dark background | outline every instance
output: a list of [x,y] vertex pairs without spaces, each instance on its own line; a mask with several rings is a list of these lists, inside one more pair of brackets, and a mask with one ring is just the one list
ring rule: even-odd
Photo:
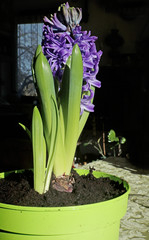
[[[82,28],[85,30],[91,30],[93,35],[99,36],[97,43],[97,48],[104,51],[100,64],[100,70],[97,77],[102,83],[101,89],[96,89],[95,102],[95,113],[91,114],[84,131],[93,130],[93,124],[96,131],[95,135],[103,131],[107,132],[113,128],[118,134],[126,137],[127,141],[128,152],[130,156],[130,160],[135,164],[145,168],[149,167],[149,113],[149,63],[148,59],[149,53],[149,2],[146,0],[109,0],[72,0],[68,2],[72,6],[83,7],[83,13]],[[0,120],[0,170],[16,169],[24,167],[27,168],[32,166],[32,160],[31,145],[23,130],[19,127],[18,122],[22,122],[28,125],[31,119],[33,104],[34,106],[34,98],[30,97],[18,97],[16,89],[16,60],[17,40],[16,29],[17,23],[36,21],[42,21],[43,16],[55,12],[62,1],[48,0],[37,1],[1,0],[0,5]]]

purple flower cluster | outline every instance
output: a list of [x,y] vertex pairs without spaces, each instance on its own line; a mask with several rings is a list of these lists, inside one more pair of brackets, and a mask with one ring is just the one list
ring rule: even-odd
[[94,110],[94,105],[90,102],[94,96],[94,92],[91,88],[91,86],[100,88],[102,83],[95,78],[97,74],[99,69],[99,62],[102,54],[102,50],[97,52],[95,42],[98,38],[94,36],[91,36],[91,32],[83,31],[81,30],[81,26],[79,25],[82,15],[81,9],[77,8],[70,8],[68,3],[61,5],[60,10],[56,13],[49,19],[46,17],[44,17],[43,35],[42,48],[44,54],[47,58],[54,76],[56,78],[61,82],[63,73],[64,67],[69,56],[71,55],[73,46],[77,43],[81,51],[83,63],[83,77],[82,92],[81,107],[80,105],[81,111],[81,115],[84,110],[91,112],[95,111]]

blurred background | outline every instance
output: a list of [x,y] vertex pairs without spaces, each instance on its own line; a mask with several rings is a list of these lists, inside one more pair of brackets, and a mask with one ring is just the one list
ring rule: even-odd
[[[96,90],[95,99],[95,112],[91,114],[85,127],[82,138],[99,138],[103,133],[107,134],[110,129],[114,129],[118,135],[123,136],[127,139],[127,148],[126,153],[132,163],[143,168],[149,168],[149,72],[149,62],[148,58],[149,54],[149,1],[145,0],[73,0],[68,1],[70,6],[76,6],[82,8],[83,12],[82,27],[83,30],[91,30],[92,35],[99,36],[96,43],[98,51],[101,48],[103,55],[100,64],[100,69],[97,77],[102,83],[102,87]],[[6,170],[32,167],[32,153],[30,141],[23,130],[19,126],[18,122],[25,124],[29,127],[32,115],[32,110],[35,103],[36,105],[36,92],[32,81],[31,70],[31,62],[37,45],[41,42],[42,36],[43,16],[48,16],[52,13],[56,12],[59,5],[66,1],[48,0],[37,1],[1,0],[0,5],[0,171]]]

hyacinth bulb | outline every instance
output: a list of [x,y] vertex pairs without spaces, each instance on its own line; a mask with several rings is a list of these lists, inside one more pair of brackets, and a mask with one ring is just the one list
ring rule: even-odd
[[91,32],[82,31],[80,23],[82,16],[82,10],[79,8],[70,7],[68,3],[61,5],[58,9],[57,13],[54,13],[54,15],[51,15],[51,18],[44,17],[43,33],[43,37],[42,46],[43,52],[47,59],[50,65],[54,78],[57,78],[61,84],[65,64],[69,56],[71,55],[73,46],[78,43],[82,55],[83,65],[82,96],[80,110],[81,115],[85,109],[85,111],[94,112],[94,105],[92,104],[92,100],[94,96],[94,91],[92,90],[92,86],[100,88],[102,83],[95,78],[99,70],[99,62],[103,51],[97,51],[96,47],[95,42],[98,38],[95,36],[91,36]]

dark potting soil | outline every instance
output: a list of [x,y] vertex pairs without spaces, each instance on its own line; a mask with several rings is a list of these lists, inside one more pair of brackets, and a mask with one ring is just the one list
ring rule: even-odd
[[72,193],[59,192],[51,187],[49,191],[42,195],[37,193],[33,188],[33,174],[31,170],[26,170],[22,173],[13,173],[8,176],[4,179],[0,179],[0,202],[3,203],[18,205],[25,206],[52,207],[68,206],[89,204],[103,201],[111,199],[119,196],[126,192],[126,191],[123,185],[108,178],[95,178],[91,172],[86,176],[79,176],[75,171],[71,171],[75,180]]

